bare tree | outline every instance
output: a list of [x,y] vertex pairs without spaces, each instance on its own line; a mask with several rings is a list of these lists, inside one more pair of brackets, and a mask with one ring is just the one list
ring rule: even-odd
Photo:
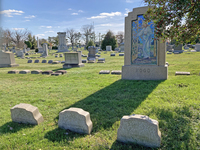
[[119,44],[123,42],[124,36],[124,32],[120,31],[119,31],[116,36],[117,41]]
[[24,46],[24,41],[28,39],[28,36],[30,33],[27,29],[23,30],[18,30],[12,31],[8,29],[7,28],[4,32],[4,39],[6,44],[11,43],[9,42],[13,42],[16,46],[16,47],[21,48]]
[[80,44],[80,39],[82,35],[80,32],[76,32],[78,33],[75,33],[75,42],[76,46],[78,44]]
[[94,26],[92,25],[83,25],[81,29],[83,32],[84,37],[85,35],[86,44],[87,46],[89,39],[87,38],[90,38],[88,37],[94,34],[93,28],[94,30]]
[[68,38],[72,45],[72,49],[73,49],[75,42],[76,37],[77,39],[77,32],[73,29],[67,29],[66,34],[67,38]]

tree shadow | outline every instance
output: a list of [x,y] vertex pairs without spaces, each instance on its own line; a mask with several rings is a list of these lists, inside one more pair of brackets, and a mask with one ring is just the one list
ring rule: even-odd
[[28,128],[32,128],[36,125],[29,124],[25,124],[13,122],[8,122],[6,123],[0,127],[0,134],[15,133],[21,130],[21,129]]
[[[112,128],[113,124],[117,121],[121,121],[119,120],[125,115],[130,115],[146,98],[162,81],[150,81],[118,80],[110,85],[81,100],[70,106],[63,109],[63,110],[72,107],[82,108],[84,110],[89,112],[90,113],[90,117],[93,123],[93,129],[91,134],[94,134],[99,131],[99,130]],[[59,139],[53,138],[49,138],[49,137],[57,132],[57,130],[53,131],[48,132],[45,137],[52,141],[61,141],[65,139],[57,138]],[[59,116],[59,114],[53,121],[58,122]]]

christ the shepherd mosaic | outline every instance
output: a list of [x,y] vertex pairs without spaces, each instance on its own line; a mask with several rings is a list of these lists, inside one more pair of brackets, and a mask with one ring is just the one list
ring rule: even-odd
[[132,41],[131,58],[132,64],[143,64],[148,65],[148,64],[152,65],[156,65],[157,63],[157,43],[155,39],[154,38],[154,25],[152,21],[148,23],[145,22],[144,19],[143,15],[138,15],[138,19],[134,21],[132,21]]

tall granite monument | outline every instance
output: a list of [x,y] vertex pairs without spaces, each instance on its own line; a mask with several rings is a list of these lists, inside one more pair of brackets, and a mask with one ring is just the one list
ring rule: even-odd
[[163,80],[167,79],[168,69],[165,63],[166,63],[166,46],[165,42],[159,42],[154,35],[155,27],[154,28],[154,23],[152,21],[147,23],[144,20],[143,14],[145,14],[148,9],[148,7],[141,7],[137,8],[134,8],[132,12],[129,12],[127,17],[125,19],[125,49],[124,66],[122,66],[122,79],[133,80]]
[[62,52],[69,52],[69,51],[66,44],[66,32],[58,32],[57,35],[58,33],[59,42],[58,49],[57,53]]

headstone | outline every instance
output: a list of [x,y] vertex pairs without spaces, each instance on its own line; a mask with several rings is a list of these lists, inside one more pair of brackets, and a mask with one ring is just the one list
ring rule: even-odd
[[97,57],[101,57],[101,55],[96,54],[95,56]]
[[115,53],[111,53],[110,56],[115,56],[116,54]]
[[76,51],[80,53],[81,53],[81,57],[82,55],[82,51]]
[[112,46],[106,46],[106,51],[112,51]]
[[52,71],[43,71],[42,74],[46,75],[50,75],[54,72]]
[[200,52],[200,43],[197,43],[195,46],[195,50],[198,52]]
[[26,56],[30,55],[28,54],[30,53],[25,53]]
[[90,58],[88,61],[88,63],[95,63],[96,61],[96,59],[94,58]]
[[35,70],[31,71],[31,74],[41,74],[42,72],[42,70]]
[[119,53],[119,56],[124,56],[124,53]]
[[48,63],[48,64],[52,64],[53,62],[53,60],[49,60]]
[[27,64],[28,63],[32,63],[32,60],[28,60]]
[[115,70],[111,71],[111,74],[120,75],[121,75],[122,71],[121,73],[121,70]]
[[16,105],[12,108],[10,109],[11,113],[11,117],[13,122],[15,122],[29,124],[37,125],[44,121],[43,117],[40,113],[37,107],[35,107],[29,104],[19,103],[21,104]]
[[82,63],[87,63],[87,60],[82,60]]
[[42,63],[47,63],[47,60],[42,60]]
[[58,58],[58,55],[55,55],[55,58]]
[[24,44],[24,46],[23,53],[27,53],[26,48],[26,44]]
[[105,58],[99,58],[97,63],[105,63]]
[[141,115],[132,115],[130,116],[123,116],[123,117],[120,122],[120,126],[117,133],[117,140],[121,142],[128,143],[132,142],[135,143],[143,145],[149,147],[155,148],[160,147],[161,143],[161,133],[159,129],[159,125],[158,121],[152,119],[147,116]]
[[93,46],[89,46],[88,48],[88,52],[89,51],[87,60],[92,59],[96,59],[96,55],[95,57],[96,52],[96,48]]
[[123,41],[120,45],[120,52],[124,52],[124,43]]
[[35,60],[34,63],[39,63],[40,61],[39,60]]
[[83,134],[90,134],[92,130],[93,125],[91,119],[90,121],[90,116],[89,112],[82,110],[84,109],[76,108],[68,108],[70,109],[66,109],[59,113],[59,117],[58,126],[63,129],[70,130],[74,132],[80,133]]
[[8,74],[18,74],[20,72],[17,70],[11,70],[13,71],[8,71]]
[[177,46],[175,44],[173,53],[183,53],[184,50],[182,50],[182,46],[184,45],[180,44]]
[[114,51],[119,51],[120,49],[119,48],[115,48]]
[[30,72],[30,70],[23,70],[18,72],[20,73],[18,74],[29,74]]
[[17,57],[19,57],[24,58],[24,54],[23,51],[17,51],[16,55],[17,53]]
[[170,52],[166,53],[169,54],[173,54]]
[[82,57],[87,57],[87,55],[82,55]]
[[44,53],[43,48],[41,47],[38,48],[38,53]]
[[84,65],[81,60],[81,53],[77,52],[66,52],[68,53],[64,53],[65,59],[65,65],[64,63],[63,68],[67,68],[78,67],[83,67]]
[[63,54],[60,54],[59,57],[63,57]]
[[61,61],[62,64],[66,63],[64,62],[66,61]]
[[110,74],[110,70],[102,70],[98,73],[101,74]]
[[190,75],[190,72],[175,72],[175,75]]
[[59,61],[53,61],[52,64],[59,64],[61,62]]
[[42,53],[41,57],[47,57],[48,55],[48,44],[47,43],[43,43],[43,55]]
[[15,63],[15,58],[13,53],[11,52],[4,52],[0,51],[0,68],[5,67],[14,67],[19,66],[19,65]]
[[58,76],[62,75],[62,73],[52,73],[51,76]]
[[168,53],[169,52],[173,52],[173,46],[175,45],[168,45],[167,48]]
[[163,80],[167,79],[168,69],[169,68],[165,65],[166,55],[166,46],[165,42],[160,42],[154,39],[154,25],[152,21],[147,24],[144,20],[143,14],[147,13],[148,7],[140,7],[138,8],[134,8],[132,12],[129,12],[127,17],[125,19],[125,47],[124,66],[122,66],[122,79],[133,80]]
[[68,72],[65,70],[58,70],[54,73],[59,73],[66,74]]
[[58,49],[57,53],[62,52],[69,52],[69,51],[66,44],[66,32],[58,32],[57,35],[58,33],[59,42]]

